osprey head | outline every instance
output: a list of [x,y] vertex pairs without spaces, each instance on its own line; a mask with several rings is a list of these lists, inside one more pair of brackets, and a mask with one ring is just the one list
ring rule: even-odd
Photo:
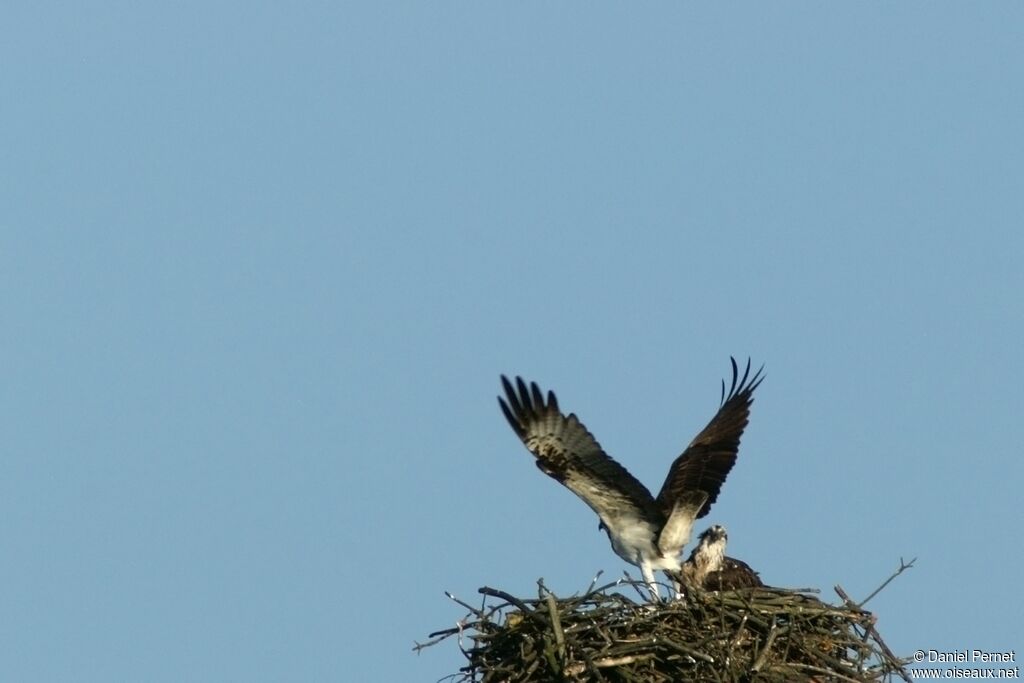
[[727,531],[722,525],[713,525],[700,534],[700,545],[709,545],[713,543],[725,543],[728,539]]

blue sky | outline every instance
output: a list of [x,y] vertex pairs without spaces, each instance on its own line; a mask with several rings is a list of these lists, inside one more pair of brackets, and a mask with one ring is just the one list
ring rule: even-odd
[[463,615],[442,591],[473,601],[482,584],[531,595],[540,576],[559,594],[581,590],[599,569],[614,577],[624,569],[588,508],[537,470],[497,410],[498,374],[521,374],[553,389],[630,471],[656,490],[671,461],[714,412],[730,354],[767,366],[738,462],[706,522],[728,526],[732,550],[777,586],[843,587],[862,598],[910,556],[919,563],[870,603],[892,649],[1021,649],[1020,526],[1024,218],[1024,9],[1017,3],[756,3],[617,5],[582,3],[180,3],[9,3],[0,19],[0,425],[5,453],[0,463],[0,679],[44,681],[436,680],[462,663],[452,642],[415,655],[411,644]]

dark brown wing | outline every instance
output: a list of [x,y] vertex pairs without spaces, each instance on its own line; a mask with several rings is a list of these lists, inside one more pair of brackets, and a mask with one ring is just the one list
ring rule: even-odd
[[731,357],[733,376],[728,395],[723,380],[721,405],[717,413],[672,465],[657,499],[658,505],[665,515],[679,495],[696,490],[705,492],[708,497],[697,518],[705,516],[716,499],[722,485],[735,462],[742,434],[748,422],[752,393],[761,384],[763,367],[751,376],[749,359],[741,379],[736,361]]
[[536,459],[537,467],[570,489],[593,509],[607,526],[612,527],[617,519],[628,516],[664,522],[649,490],[623,467],[606,454],[593,436],[573,413],[565,417],[560,411],[554,393],[549,391],[546,399],[536,383],[527,384],[517,376],[515,389],[507,377],[501,376],[506,398],[499,397],[499,404],[510,425]]
[[708,574],[704,581],[703,589],[714,591],[723,591],[754,587],[759,587],[764,585],[760,579],[759,574],[743,561],[729,557],[724,557],[722,569]]

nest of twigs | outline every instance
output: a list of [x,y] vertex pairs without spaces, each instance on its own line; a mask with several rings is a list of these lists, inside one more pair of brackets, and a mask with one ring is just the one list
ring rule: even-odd
[[755,588],[721,592],[694,592],[684,601],[652,604],[639,595],[636,601],[619,591],[636,583],[621,580],[578,596],[558,598],[540,583],[537,599],[520,599],[487,586],[478,591],[485,596],[480,609],[449,596],[470,611],[454,628],[437,632],[416,650],[455,636],[468,663],[449,679],[462,682],[623,681],[642,683],[692,681],[886,681],[906,677],[901,662],[883,642],[875,628],[875,616],[853,604],[838,586],[841,606],[826,604],[806,590]]

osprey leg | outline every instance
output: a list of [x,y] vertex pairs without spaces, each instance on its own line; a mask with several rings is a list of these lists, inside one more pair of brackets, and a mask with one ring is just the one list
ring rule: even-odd
[[649,563],[641,559],[638,563],[640,566],[643,578],[651,593],[652,601],[660,602],[661,600],[660,593],[658,588],[653,570]]
[[673,574],[672,573],[671,578],[674,591],[674,596],[676,600],[681,601],[685,600],[685,593],[682,582],[679,575]]

